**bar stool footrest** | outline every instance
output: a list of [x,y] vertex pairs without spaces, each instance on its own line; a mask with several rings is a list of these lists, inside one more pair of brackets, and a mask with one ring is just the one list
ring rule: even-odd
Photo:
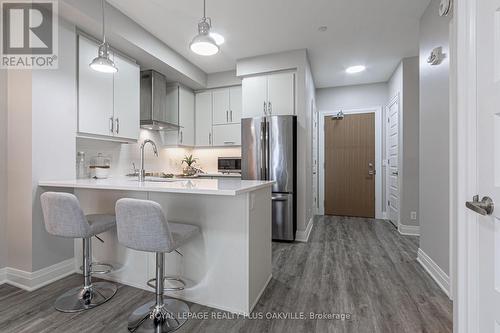
[[[168,287],[162,289],[165,291],[180,291],[184,290],[186,286],[186,282],[180,278],[171,276],[165,276],[163,281],[175,281],[181,284],[181,286],[177,287]],[[156,289],[156,278],[154,278],[147,281],[147,285],[151,288]]]
[[[91,265],[91,274],[107,274],[115,270],[114,266],[110,264],[97,262],[93,262]],[[84,265],[80,266],[80,270],[83,271],[83,266]],[[103,269],[94,269],[95,267],[101,268]]]

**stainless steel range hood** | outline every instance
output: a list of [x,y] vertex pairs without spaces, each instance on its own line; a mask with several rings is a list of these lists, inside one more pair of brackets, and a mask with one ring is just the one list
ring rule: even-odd
[[141,79],[140,86],[141,90],[140,101],[141,105],[140,116],[140,122],[141,128],[152,130],[162,130],[166,131],[179,129],[179,120],[178,111],[168,107],[167,102],[167,82],[165,76],[153,70],[141,71]]

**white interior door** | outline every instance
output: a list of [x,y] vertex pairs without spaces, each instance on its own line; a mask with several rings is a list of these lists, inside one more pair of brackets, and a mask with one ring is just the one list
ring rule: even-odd
[[[477,6],[477,32],[476,36],[477,44],[477,138],[476,142],[477,164],[477,179],[479,200],[486,196],[491,198],[496,205],[500,204],[500,0],[481,0],[476,2]],[[475,214],[477,218],[479,236],[478,241],[478,256],[477,261],[479,265],[478,288],[478,314],[479,332],[500,332],[500,206],[497,206],[491,215]],[[482,206],[476,202],[475,206]]]
[[387,115],[386,140],[387,171],[386,178],[387,218],[398,227],[399,220],[400,199],[399,180],[399,95],[391,101],[387,107],[386,114]]

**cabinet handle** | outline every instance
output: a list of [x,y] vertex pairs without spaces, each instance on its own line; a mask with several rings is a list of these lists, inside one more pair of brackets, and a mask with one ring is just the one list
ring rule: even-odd
[[114,118],[112,117],[109,118],[110,124],[110,132],[113,133],[114,133]]
[[119,118],[116,118],[116,134],[119,134],[120,130],[120,123]]
[[226,145],[231,145],[236,143],[233,141],[224,141],[225,146]]
[[183,133],[184,132],[180,131],[180,143],[183,143]]
[[212,142],[212,133],[209,133],[209,143],[211,146]]
[[229,111],[226,111],[226,122],[229,122]]
[[268,107],[269,115],[272,115],[272,106],[271,102],[268,102]]
[[266,103],[264,100],[264,105],[263,110],[265,115],[267,115],[267,112]]
[[230,110],[230,119],[232,123],[233,121],[233,112],[234,111]]

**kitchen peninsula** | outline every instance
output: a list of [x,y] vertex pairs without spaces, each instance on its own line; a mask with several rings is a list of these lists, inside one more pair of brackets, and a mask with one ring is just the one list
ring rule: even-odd
[[[170,179],[140,182],[133,177],[101,180],[86,179],[63,181],[40,181],[39,185],[46,191],[70,190],[77,196],[86,214],[103,213],[114,213],[115,202],[123,197],[151,200],[160,203],[169,221],[181,222],[197,225],[201,228],[201,235],[180,249],[180,254],[174,252],[165,256],[166,275],[181,276],[187,283],[186,290],[175,292],[167,292],[167,295],[219,309],[237,313],[249,314],[257,302],[271,278],[271,187],[274,182],[264,181],[244,181],[237,179]],[[93,241],[93,261],[111,263],[117,269],[102,278],[152,291],[145,282],[154,277],[155,265],[155,254],[136,251],[121,246],[118,242],[115,230],[99,235],[105,242]],[[80,267],[81,258],[81,240],[75,242],[75,267]]]

